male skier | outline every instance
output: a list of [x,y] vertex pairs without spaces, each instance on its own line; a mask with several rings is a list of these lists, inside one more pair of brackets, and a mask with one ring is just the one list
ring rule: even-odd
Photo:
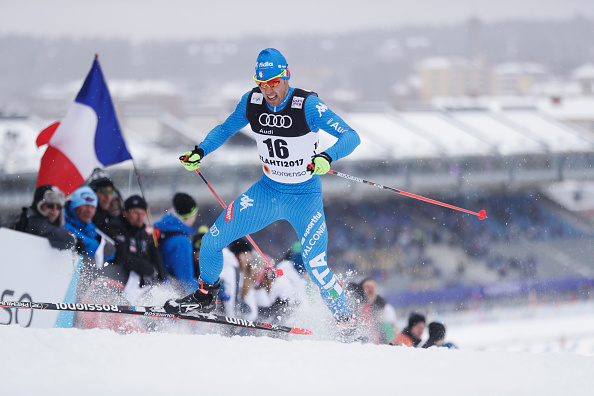
[[[202,143],[179,158],[188,171],[196,171],[204,157],[215,150],[234,134],[249,123],[254,133],[263,170],[262,178],[228,206],[203,238],[200,253],[200,288],[184,298],[168,300],[163,307],[170,313],[209,312],[216,307],[220,276],[223,266],[222,250],[234,240],[257,231],[280,219],[286,219],[295,230],[302,245],[303,262],[311,278],[320,289],[323,300],[339,323],[349,322],[352,316],[343,288],[327,266],[327,245],[328,237],[323,207],[320,175],[327,173],[332,162],[350,154],[361,143],[358,134],[318,98],[317,94],[289,86],[290,72],[285,58],[277,49],[269,48],[260,52],[256,63],[254,79],[258,86],[243,95],[234,112],[220,125],[211,130]],[[338,139],[335,144],[322,153],[318,151],[320,128]]]

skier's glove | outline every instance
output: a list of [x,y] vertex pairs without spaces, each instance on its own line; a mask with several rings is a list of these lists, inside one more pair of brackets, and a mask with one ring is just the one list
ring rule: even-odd
[[332,159],[327,153],[323,152],[322,153],[315,155],[312,159],[311,163],[307,166],[307,170],[312,174],[321,175],[326,174],[330,170],[330,166]]
[[204,151],[196,146],[193,151],[190,151],[179,157],[180,161],[187,171],[194,171],[198,169],[200,164],[201,159],[204,157]]

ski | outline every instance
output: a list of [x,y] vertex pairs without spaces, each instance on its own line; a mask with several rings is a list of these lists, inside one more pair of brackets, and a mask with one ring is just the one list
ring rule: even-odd
[[128,306],[122,305],[100,304],[66,303],[53,303],[18,301],[0,301],[0,307],[5,308],[30,309],[44,310],[63,311],[106,313],[124,314],[148,317],[172,319],[221,324],[253,329],[295,334],[309,335],[313,334],[310,330],[299,328],[249,320],[210,313],[199,313],[185,314],[169,313],[165,312],[164,308],[159,306]]

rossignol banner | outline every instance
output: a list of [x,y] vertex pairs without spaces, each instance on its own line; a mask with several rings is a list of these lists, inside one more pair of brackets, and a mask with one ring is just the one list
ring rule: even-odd
[[255,321],[239,318],[229,317],[212,313],[206,313],[194,312],[186,314],[172,313],[167,313],[162,306],[128,306],[104,304],[64,303],[33,302],[25,301],[21,302],[15,301],[0,301],[0,307],[21,310],[26,310],[30,311],[35,310],[69,312],[78,312],[107,313],[140,316],[144,317],[170,319],[183,320],[198,322],[212,323],[277,332],[306,335],[313,334],[310,330],[294,327]]
[[[80,257],[69,250],[59,250],[51,247],[48,239],[0,227],[0,251],[2,255],[0,266],[0,300],[25,302],[40,301],[57,301],[64,302],[67,296],[75,268]],[[56,325],[61,326],[62,321],[58,321],[59,311],[49,311],[19,310],[14,308],[0,308],[0,325],[19,325],[25,327],[50,328]]]

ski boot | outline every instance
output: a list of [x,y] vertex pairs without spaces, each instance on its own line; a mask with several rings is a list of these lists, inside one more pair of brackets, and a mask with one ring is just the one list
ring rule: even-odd
[[207,313],[213,311],[216,307],[220,285],[220,280],[213,284],[207,284],[200,280],[199,279],[200,287],[195,292],[179,299],[171,299],[165,302],[164,308],[167,313],[188,314],[194,311],[202,313]]
[[361,331],[359,320],[350,312],[335,318],[338,332],[338,341],[344,343],[365,342],[366,340],[364,336],[362,336]]

